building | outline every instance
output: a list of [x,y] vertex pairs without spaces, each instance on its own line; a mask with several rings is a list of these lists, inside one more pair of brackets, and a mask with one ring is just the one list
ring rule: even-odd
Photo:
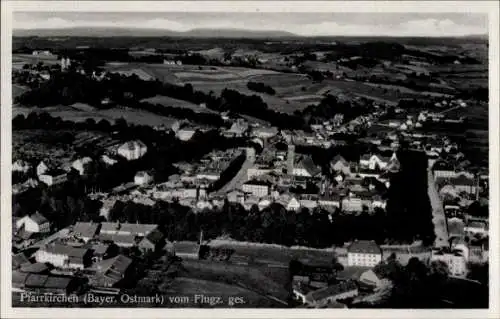
[[105,154],[101,156],[101,161],[107,165],[110,166],[116,165],[115,164],[119,161],[113,158],[108,155]]
[[270,182],[257,180],[250,180],[242,185],[242,191],[246,193],[249,193],[259,198],[270,195],[271,184],[272,185]]
[[247,133],[249,129],[249,124],[241,120],[237,120],[237,121],[233,123],[230,129],[225,131],[224,134],[225,136],[234,137],[241,137]]
[[278,133],[278,129],[275,127],[255,127],[257,128],[253,128],[251,134],[252,136],[264,139],[267,139],[276,136]]
[[12,278],[12,287],[25,291],[32,291],[43,294],[57,294],[68,295],[78,289],[78,282],[75,277],[61,276],[50,275],[42,274],[24,273],[16,271],[13,271]]
[[291,144],[288,145],[286,161],[287,161],[287,174],[289,175],[293,175],[294,171],[295,152],[295,145]]
[[333,194],[335,195],[325,195],[319,198],[318,203],[319,206],[327,209],[330,208],[336,207],[338,210],[341,206],[341,200],[340,196]]
[[470,221],[465,225],[464,229],[465,233],[469,235],[470,236],[475,236],[479,235],[480,237],[484,237],[488,236],[489,232],[488,231],[488,226],[486,222],[478,221]]
[[359,279],[360,282],[371,287],[375,289],[375,290],[383,286],[384,282],[384,280],[381,275],[382,274],[377,273],[375,268],[366,271],[362,273]]
[[97,271],[96,276],[90,278],[90,283],[95,286],[100,287],[115,287],[119,285],[134,274],[133,260],[121,254],[117,256],[109,259],[103,260],[95,265]]
[[138,244],[138,248],[143,252],[155,252],[160,250],[165,244],[164,235],[158,230],[153,230],[153,231],[147,234]]
[[77,222],[73,227],[71,234],[77,238],[81,239],[85,242],[87,242],[94,238],[98,233],[100,228],[100,224],[99,223],[87,222]]
[[389,164],[390,158],[379,155],[373,154],[375,155],[365,155],[361,156],[359,163],[361,168],[367,168],[373,170],[378,169],[382,170],[385,169],[388,164]]
[[28,162],[21,160],[16,160],[12,165],[12,171],[15,172],[27,173],[31,168],[31,166]]
[[436,249],[432,251],[431,257],[431,261],[441,261],[448,265],[449,271],[451,275],[455,276],[462,277],[466,276],[467,272],[467,262],[466,257],[463,252],[459,250],[441,249]]
[[256,177],[269,174],[273,172],[274,170],[272,167],[260,165],[255,165],[257,166],[252,167],[247,170],[247,178],[250,180]]
[[93,160],[89,157],[85,157],[80,159],[75,160],[72,164],[72,168],[78,171],[80,175],[84,175],[85,173],[86,168],[92,161]]
[[103,242],[104,243],[112,243],[120,247],[122,247],[129,248],[137,245],[139,240],[138,236],[130,234],[118,234],[100,233],[98,237],[99,241]]
[[346,175],[350,175],[351,173],[351,169],[350,164],[340,155],[338,155],[334,157],[330,163],[330,167],[333,172],[337,172],[338,173],[340,172]]
[[46,161],[42,161],[37,165],[36,170],[38,176],[42,175],[50,169],[52,168],[53,169],[54,167],[48,163],[44,162]]
[[193,137],[196,132],[196,128],[187,126],[180,129],[176,132],[176,137],[182,141],[188,141]]
[[379,263],[382,259],[382,251],[378,245],[374,241],[360,240],[356,240],[349,246],[348,251],[348,266],[354,266],[373,267]]
[[91,259],[92,255],[91,250],[84,248],[78,248],[70,246],[59,244],[52,244],[43,247],[38,250],[35,254],[35,258],[37,262],[44,263],[50,263],[56,267],[78,269],[82,269],[89,266],[92,261]]
[[333,303],[339,300],[355,297],[358,295],[358,288],[356,284],[353,280],[347,280],[331,286],[313,291],[307,294],[305,300],[308,305],[317,307],[326,305],[330,303]]
[[304,177],[314,177],[318,176],[321,172],[321,169],[317,166],[314,163],[311,157],[307,156],[302,156],[297,162],[294,166],[293,169],[293,176]]
[[25,231],[33,233],[45,233],[50,232],[50,223],[44,216],[37,212],[31,215],[27,215],[16,221],[16,228],[19,229],[24,228]]
[[136,160],[140,158],[145,155],[147,151],[147,147],[142,141],[136,140],[134,141],[130,141],[125,143],[118,148],[117,153],[121,156],[130,161],[131,160]]
[[143,185],[148,184],[153,181],[153,177],[149,174],[147,172],[141,171],[136,174],[134,178],[134,183],[137,185]]
[[155,224],[141,224],[123,223],[115,222],[117,223],[103,222],[101,226],[100,234],[119,235],[128,235],[144,237],[145,236],[159,227]]
[[113,253],[114,252],[118,251],[117,246],[115,245],[111,245],[99,243],[92,245],[93,255],[92,259],[93,263],[99,262],[110,257]]
[[61,184],[67,181],[67,173],[62,170],[57,169],[53,170],[47,171],[46,172],[40,175],[38,175],[39,180],[49,186],[51,186]]
[[363,206],[364,204],[362,199],[358,197],[354,196],[350,196],[343,199],[342,199],[341,203],[341,207],[342,211],[347,212],[362,212],[363,210]]

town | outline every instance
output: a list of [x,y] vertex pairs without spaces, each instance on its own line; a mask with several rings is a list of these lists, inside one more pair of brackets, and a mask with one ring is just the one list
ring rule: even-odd
[[[442,307],[478,308],[488,306],[489,214],[487,40],[472,38],[437,40],[320,40],[200,39],[195,46],[189,39],[178,39],[174,47],[160,38],[111,38],[104,48],[96,38],[69,37],[47,41],[43,38],[13,37],[12,285],[14,306],[26,306],[26,293],[109,296],[172,296],[192,296],[176,307],[411,308]],[[40,307],[61,306],[61,302],[38,303]]]

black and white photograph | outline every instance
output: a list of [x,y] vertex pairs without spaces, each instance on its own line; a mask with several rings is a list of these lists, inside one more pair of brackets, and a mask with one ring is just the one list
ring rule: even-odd
[[[353,311],[384,309],[485,310],[483,317],[500,315],[495,300],[498,296],[498,199],[491,194],[498,190],[498,143],[498,98],[498,88],[490,88],[492,70],[498,87],[498,66],[491,66],[493,55],[498,63],[498,38],[492,55],[491,20],[498,3],[485,1],[480,11],[471,0],[460,2],[467,10],[439,1],[441,10],[378,10],[377,1],[371,2],[372,12],[336,10],[335,3],[319,3],[314,13],[286,1],[275,2],[276,10],[270,10],[265,1],[254,2],[251,10],[231,10],[231,2],[219,1],[217,5],[189,3],[191,10],[159,1],[163,9],[126,1],[113,1],[101,7],[94,1],[41,1],[36,5],[11,5],[9,32],[7,54],[2,46],[2,272],[8,272],[2,283],[2,303],[7,293],[12,315],[27,308],[40,314],[54,309],[68,316],[76,308],[113,310],[124,316],[135,308],[238,310],[271,309],[305,314],[342,309],[345,317]],[[8,101],[3,88],[6,74],[8,83]],[[423,1],[416,6],[432,6],[432,2]]]

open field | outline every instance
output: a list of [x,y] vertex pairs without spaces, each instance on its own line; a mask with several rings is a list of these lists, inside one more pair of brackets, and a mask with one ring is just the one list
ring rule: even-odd
[[288,269],[270,268],[265,266],[243,265],[235,265],[230,263],[194,260],[184,260],[183,265],[189,277],[204,280],[214,281],[232,285],[236,288],[244,288],[263,296],[271,295],[281,300],[285,300],[288,296],[288,290],[286,289],[289,279]]
[[180,108],[190,109],[198,113],[218,113],[212,110],[195,104],[190,102],[176,99],[166,96],[162,96],[158,95],[153,97],[141,100],[141,102],[146,102],[154,104],[159,104],[165,106]]
[[14,84],[12,86],[12,99],[16,98],[16,97],[21,95],[27,91],[29,90],[29,89],[23,86],[18,85]]
[[[288,267],[288,263],[294,258],[313,261],[316,263],[330,263],[334,255],[333,250],[298,248],[290,248],[276,245],[256,244],[247,244],[239,242],[213,240],[210,243],[211,246],[218,247],[231,248],[235,250],[235,252],[232,258],[245,263],[246,262],[261,264],[285,266]],[[176,243],[176,253],[189,253],[195,251],[197,246],[197,242],[190,242],[185,241]]]
[[123,107],[117,107],[110,109],[101,110],[92,108],[87,110],[85,110],[77,104],[75,107],[71,106],[59,106],[40,108],[35,108],[19,106],[14,106],[12,110],[12,116],[14,117],[19,114],[27,115],[32,112],[40,113],[45,112],[49,113],[52,117],[60,117],[64,120],[68,120],[76,122],[82,122],[89,118],[91,118],[97,121],[104,119],[110,121],[111,124],[117,119],[124,118],[128,123],[132,123],[138,125],[144,125],[157,126],[162,125],[169,127],[177,121],[175,119],[155,114],[150,112]]
[[35,56],[31,54],[13,54],[12,57],[12,62],[14,63],[19,62],[33,64],[37,64],[38,62],[42,62],[45,64],[58,64],[59,62],[56,55],[44,56],[46,55],[39,55]]

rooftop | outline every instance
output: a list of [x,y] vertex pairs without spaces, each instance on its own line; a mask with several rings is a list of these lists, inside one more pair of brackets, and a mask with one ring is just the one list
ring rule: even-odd
[[314,291],[310,293],[305,297],[308,302],[317,302],[325,299],[326,298],[357,289],[357,286],[353,280],[347,280],[335,285],[330,286]]
[[52,244],[44,247],[41,249],[49,253],[61,255],[66,255],[70,257],[83,258],[84,255],[88,253],[89,249],[83,248],[78,248],[70,246],[59,244]]
[[356,240],[349,246],[348,251],[350,253],[355,253],[374,254],[382,254],[382,252],[379,246],[374,241],[360,240]]

